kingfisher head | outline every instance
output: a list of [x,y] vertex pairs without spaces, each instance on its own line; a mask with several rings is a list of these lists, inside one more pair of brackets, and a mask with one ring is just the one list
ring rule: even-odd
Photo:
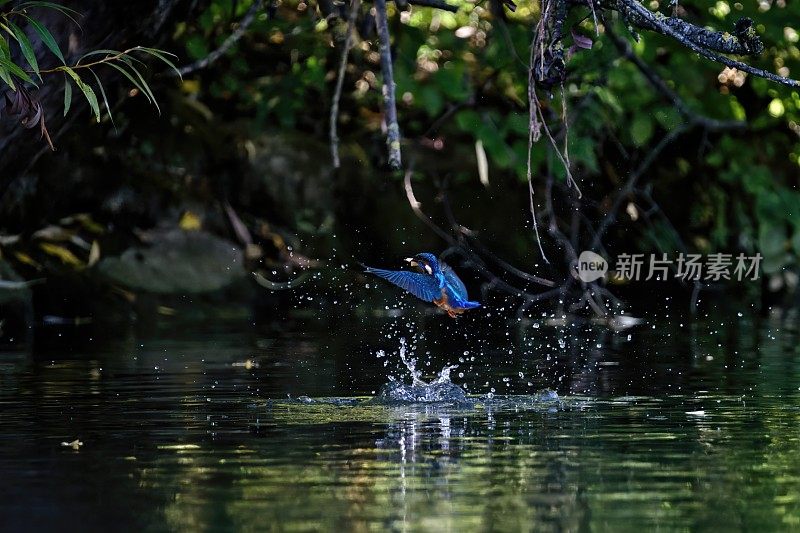
[[417,267],[421,271],[429,275],[433,275],[439,272],[440,268],[438,260],[435,255],[428,253],[420,253],[411,258],[406,258],[406,261],[413,267]]

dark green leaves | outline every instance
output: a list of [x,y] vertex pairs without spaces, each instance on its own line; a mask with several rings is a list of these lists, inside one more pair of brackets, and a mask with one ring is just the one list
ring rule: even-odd
[[0,57],[0,67],[2,67],[15,76],[29,83],[34,84],[33,80],[32,80],[28,74],[12,61],[6,57]]
[[30,41],[22,29],[13,23],[9,21],[8,25],[19,45],[22,53],[25,59],[33,71],[38,76],[40,80],[42,79],[40,73],[38,63]]
[[[78,87],[83,93],[86,98],[95,117],[97,122],[100,122],[100,112],[98,100],[92,88],[82,80],[78,74],[70,67],[61,67],[75,82]],[[66,93],[65,95],[65,108],[66,106]],[[67,90],[65,87],[65,94]],[[71,91],[71,86],[69,90]]]
[[68,78],[65,74],[64,105],[64,116],[67,115],[71,106],[72,98],[72,86]]
[[25,15],[25,17],[41,39],[42,41],[53,54],[60,60],[62,64],[66,64],[64,57],[56,41],[48,29],[32,17]]

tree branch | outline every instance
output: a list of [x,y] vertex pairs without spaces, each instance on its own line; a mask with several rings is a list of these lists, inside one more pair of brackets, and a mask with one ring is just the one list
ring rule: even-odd
[[331,107],[330,116],[330,136],[331,152],[334,168],[340,168],[340,163],[338,145],[337,125],[340,101],[348,58],[349,52],[352,45],[353,32],[360,5],[360,0],[351,0],[351,7],[347,23],[347,28],[340,62],[337,77],[336,85]]
[[764,46],[754,29],[753,21],[748,18],[741,18],[735,25],[734,34],[716,31],[697,26],[677,17],[666,17],[657,12],[652,12],[640,5],[641,9],[622,11],[623,15],[632,24],[640,28],[662,33],[665,27],[681,35],[684,40],[691,42],[706,49],[726,54],[745,55],[758,55],[763,52]]
[[605,32],[623,56],[634,64],[651,85],[667,99],[683,117],[696,124],[712,130],[733,129],[743,129],[747,127],[747,123],[743,121],[723,121],[711,118],[691,110],[682,98],[648,65],[638,56],[634,53],[632,48],[628,42],[617,35],[607,24]]
[[213,51],[206,57],[194,62],[179,69],[177,73],[173,71],[172,76],[183,76],[206,68],[215,62],[243,37],[249,27],[254,21],[258,12],[262,8],[264,0],[254,0],[254,2],[231,35],[224,41],[220,47]]
[[400,169],[402,165],[400,146],[400,131],[397,116],[395,96],[395,85],[393,77],[393,70],[390,38],[386,6],[386,0],[375,0],[376,20],[376,27],[380,43],[380,51],[381,67],[383,78],[383,92],[385,121],[387,130],[388,164],[393,169]]
[[[791,87],[800,87],[800,81],[784,77],[778,75],[729,58],[717,52],[722,51],[726,53],[752,54],[760,52],[764,48],[756,45],[752,40],[746,46],[739,37],[740,46],[737,50],[729,51],[720,45],[720,41],[733,40],[737,37],[730,36],[726,37],[725,33],[711,32],[685,22],[678,24],[672,21],[679,20],[673,17],[665,17],[659,13],[653,13],[636,0],[617,0],[615,8],[627,22],[635,26],[654,31],[674,39],[688,48],[708,59],[753,75]],[[748,34],[754,33],[752,27],[747,27],[744,32]]]
[[412,5],[416,5],[424,7],[429,7],[449,11],[454,13],[458,11],[458,6],[450,5],[443,1],[439,0],[408,0],[408,3]]

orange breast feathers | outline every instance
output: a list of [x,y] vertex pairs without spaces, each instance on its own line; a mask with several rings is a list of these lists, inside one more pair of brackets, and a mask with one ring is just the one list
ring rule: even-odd
[[459,308],[453,308],[450,304],[448,298],[444,289],[442,289],[442,294],[441,298],[432,300],[434,304],[448,313],[451,318],[456,318],[458,314],[462,314],[466,310]]

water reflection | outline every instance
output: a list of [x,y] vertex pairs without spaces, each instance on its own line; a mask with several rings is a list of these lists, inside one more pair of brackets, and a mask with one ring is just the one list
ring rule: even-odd
[[[397,360],[384,364],[398,348],[398,334],[410,335],[403,322],[390,326],[397,334],[386,336],[387,323],[358,323],[331,336],[326,326],[310,322],[278,332],[238,325],[180,336],[173,331],[72,345],[39,343],[34,350],[0,353],[0,480],[0,523],[10,530],[76,525],[84,529],[99,529],[111,522],[144,529],[442,530],[447,529],[559,530],[648,528],[673,529],[790,529],[800,527],[800,361],[795,333],[770,324],[760,328],[747,323],[698,323],[611,333],[589,329],[558,330],[524,325],[494,329],[491,336],[465,338],[439,321],[420,326],[413,341],[421,366],[430,376],[462,357],[460,382],[480,396],[495,388],[495,397],[467,408],[289,401],[288,396],[368,396],[402,367]],[[545,387],[556,387],[563,400],[545,401],[530,394]],[[78,438],[85,444],[77,449],[60,445]],[[382,348],[389,355],[381,360],[373,355]]]

